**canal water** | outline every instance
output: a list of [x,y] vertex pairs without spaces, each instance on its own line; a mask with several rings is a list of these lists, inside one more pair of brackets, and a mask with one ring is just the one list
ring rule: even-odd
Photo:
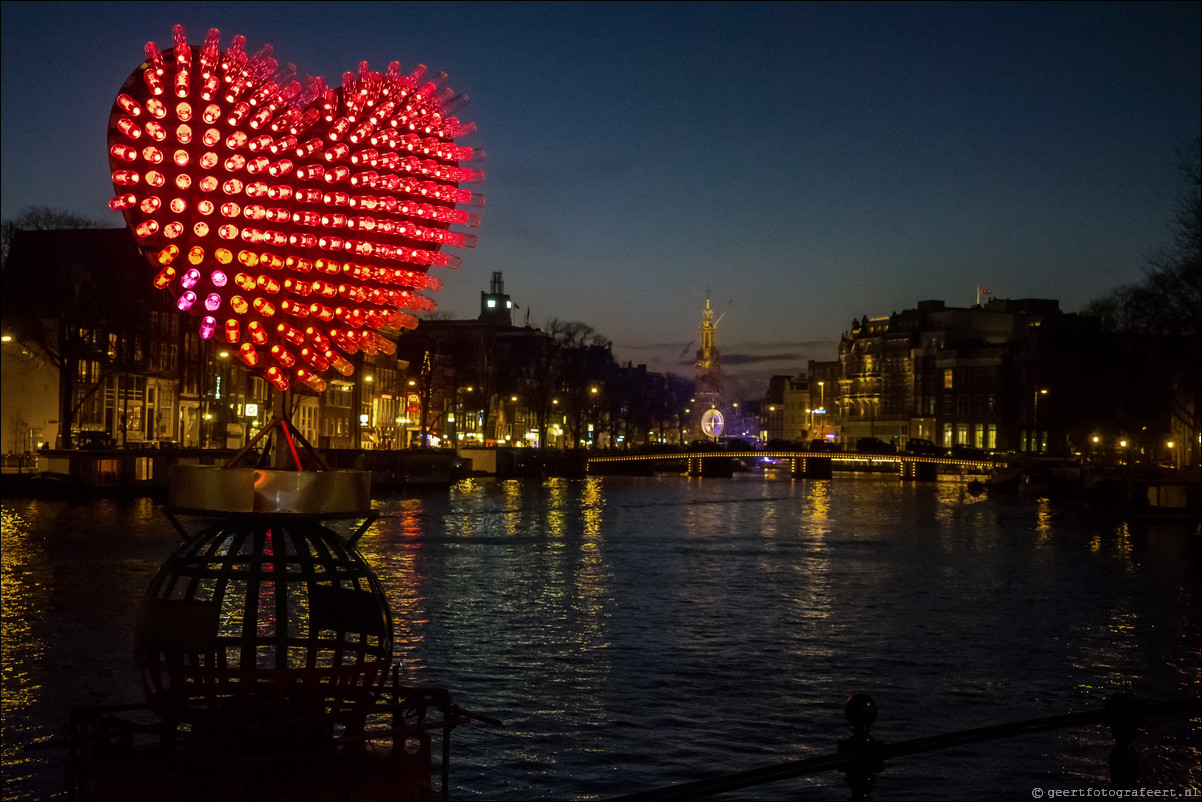
[[[874,736],[888,741],[1099,708],[1108,694],[1125,689],[1150,700],[1197,698],[1200,684],[1199,539],[1186,529],[1129,526],[1113,515],[1076,502],[972,494],[963,482],[905,483],[879,474],[799,481],[772,471],[716,480],[670,476],[507,481],[469,480],[436,492],[376,499],[381,515],[358,545],[380,576],[392,604],[402,680],[448,687],[459,705],[505,721],[502,728],[474,724],[455,730],[451,797],[458,800],[600,799],[831,752],[848,731],[842,708],[848,693],[869,692],[880,706]],[[61,733],[71,705],[141,701],[131,656],[133,613],[154,572],[181,540],[153,500],[32,501],[3,501],[3,795],[11,800],[63,798]],[[874,788],[876,799],[1031,799],[1033,789],[1106,788],[1110,734],[1101,726],[1041,734],[892,761]],[[1180,791],[1199,788],[1199,719],[1151,721],[1139,738],[1145,786]],[[736,793],[738,799],[846,799],[844,779],[831,772]]]

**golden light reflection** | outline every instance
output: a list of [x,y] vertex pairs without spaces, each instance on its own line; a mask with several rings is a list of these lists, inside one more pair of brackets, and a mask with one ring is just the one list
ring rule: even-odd
[[1035,530],[1038,537],[1038,544],[1047,546],[1050,542],[1054,517],[1049,499],[1045,497],[1040,497],[1037,501],[1037,514]]
[[38,701],[39,686],[35,684],[29,673],[15,671],[14,666],[38,665],[45,659],[48,644],[32,635],[31,623],[50,602],[48,587],[41,577],[50,570],[39,550],[28,542],[29,524],[17,513],[4,510],[1,522],[3,536],[0,551],[2,566],[0,573],[0,597],[3,601],[3,637],[0,641],[0,655],[4,668],[4,691],[0,698],[0,710],[5,721],[10,721],[11,714],[29,707]]

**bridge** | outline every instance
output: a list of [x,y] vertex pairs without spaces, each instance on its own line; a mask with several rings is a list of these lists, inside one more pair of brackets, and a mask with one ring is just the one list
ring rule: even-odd
[[762,460],[771,460],[788,465],[791,475],[796,478],[831,478],[834,471],[896,473],[903,479],[919,481],[934,481],[940,473],[989,472],[1008,463],[1003,457],[974,459],[860,452],[835,452],[788,450],[750,451],[689,450],[592,456],[586,459],[587,472],[591,474],[641,474],[678,471],[692,476],[727,477]]

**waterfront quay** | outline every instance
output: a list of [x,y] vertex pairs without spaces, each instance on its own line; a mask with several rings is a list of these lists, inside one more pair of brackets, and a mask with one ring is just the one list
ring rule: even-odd
[[[943,476],[932,482],[901,481],[895,474],[837,473],[829,480],[798,480],[774,468],[716,479],[675,474],[525,478],[469,477],[441,486],[377,496],[377,515],[356,546],[378,575],[391,606],[400,676],[406,683],[447,687],[461,705],[505,722],[502,728],[468,726],[457,730],[449,790],[451,799],[546,800],[614,798],[830,754],[851,732],[843,710],[849,694],[869,693],[879,708],[871,734],[888,744],[1028,720],[1095,713],[1118,691],[1152,703],[1197,700],[1200,683],[1199,542],[1189,526],[1131,519],[1086,498],[971,492],[968,477]],[[3,500],[4,652],[3,736],[5,796],[14,800],[64,798],[62,731],[72,705],[123,704],[143,699],[130,655],[134,615],[154,573],[181,540],[153,497]],[[876,799],[1030,799],[1032,789],[1112,788],[1108,759],[1115,738],[1102,723],[887,759],[872,791]],[[1147,718],[1135,739],[1141,789],[1198,789],[1201,721],[1196,714]],[[849,791],[842,773],[827,771],[742,790],[740,799],[846,799]]]

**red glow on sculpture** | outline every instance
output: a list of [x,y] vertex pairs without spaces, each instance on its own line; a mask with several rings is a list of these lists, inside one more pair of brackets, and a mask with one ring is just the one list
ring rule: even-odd
[[[246,364],[282,390],[298,384],[320,392],[328,369],[348,376],[354,368],[341,354],[395,352],[395,342],[381,334],[418,325],[402,308],[432,310],[435,303],[415,291],[441,289],[441,282],[427,274],[429,267],[459,267],[459,258],[441,252],[442,247],[474,247],[475,236],[449,230],[451,225],[477,226],[479,217],[455,206],[482,202],[458,184],[482,180],[480,172],[458,166],[478,154],[452,141],[475,129],[448,114],[452,93],[441,74],[427,81],[423,65],[405,75],[394,61],[383,75],[363,64],[343,76],[342,87],[330,88],[321,78],[298,80],[292,64],[280,68],[269,45],[248,57],[241,35],[220,53],[220,32],[211,28],[202,47],[188,45],[182,26],[175,26],[171,51],[161,52],[153,42],[146,45],[147,60],[127,79],[113,105],[108,138],[110,170],[118,193],[109,206],[122,212],[152,267],[154,286],[172,291],[179,308],[197,318],[199,334],[207,340],[220,331]],[[220,270],[235,261],[251,273]],[[315,275],[338,276],[330,281],[313,280]]]

